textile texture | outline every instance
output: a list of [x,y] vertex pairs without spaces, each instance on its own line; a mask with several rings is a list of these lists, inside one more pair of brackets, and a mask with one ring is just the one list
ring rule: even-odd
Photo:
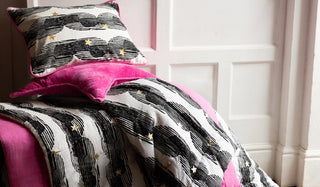
[[43,97],[36,101],[25,103],[0,103],[0,114],[7,116],[20,122],[30,129],[43,148],[50,172],[53,186],[158,186],[222,186],[224,174],[227,169],[235,170],[237,180],[244,186],[277,186],[248,155],[237,140],[219,115],[215,121],[191,98],[175,86],[155,78],[146,78],[120,84],[110,89],[105,100],[101,103],[96,103],[88,99],[53,97]]
[[19,8],[9,7],[7,10],[8,14],[16,25],[17,28],[24,37],[30,59],[30,67],[32,75],[37,76],[44,76],[65,65],[72,65],[76,63],[86,63],[92,60],[119,62],[134,64],[145,64],[146,60],[138,49],[134,44],[129,35],[127,29],[120,19],[119,11],[119,7],[117,3],[112,1],[105,4],[66,7],[53,7],[55,6],[24,8]]

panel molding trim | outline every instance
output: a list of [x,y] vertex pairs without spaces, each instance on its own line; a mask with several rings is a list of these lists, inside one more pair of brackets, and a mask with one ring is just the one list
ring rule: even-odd
[[319,177],[320,159],[320,150],[313,150],[307,149],[307,150],[301,147],[299,151],[299,163],[298,182],[298,186],[304,186],[308,185],[312,186],[316,186],[318,185],[320,181]]
[[243,148],[244,147],[246,151],[250,152],[259,151],[275,151],[275,147],[274,144],[260,143],[262,144],[243,144]]

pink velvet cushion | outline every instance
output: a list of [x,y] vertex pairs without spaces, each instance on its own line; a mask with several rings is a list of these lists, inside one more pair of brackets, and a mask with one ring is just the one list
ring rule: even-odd
[[21,96],[38,95],[36,94],[45,95],[53,95],[74,96],[78,96],[82,94],[86,95],[93,100],[98,102],[102,102],[105,98],[107,91],[115,84],[127,81],[141,78],[156,77],[149,73],[129,65],[124,64],[110,63],[104,63],[96,62],[94,63],[77,65],[77,66],[66,67],[58,70],[47,76],[43,77],[36,78],[30,83],[25,86],[18,91],[11,94],[10,97],[14,98]]

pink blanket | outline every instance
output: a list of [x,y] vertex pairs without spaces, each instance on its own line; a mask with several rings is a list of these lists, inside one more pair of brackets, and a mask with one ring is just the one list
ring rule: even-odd
[[[1,117],[0,120],[0,140],[2,144],[6,160],[8,171],[9,182],[12,187],[25,186],[25,185],[37,187],[38,186],[50,186],[50,179],[45,162],[43,153],[38,143],[30,132],[25,128],[17,122]],[[214,111],[210,105],[200,96],[196,93],[188,89],[178,85],[177,86],[192,97],[209,115],[217,124],[217,119]],[[229,186],[241,186],[236,174],[233,164],[230,162],[228,167],[224,175],[222,186],[226,187]]]
[[6,160],[8,174],[10,186],[15,187],[19,187],[27,185],[35,187],[50,186],[50,181],[42,150],[40,146],[31,133],[25,128],[17,122],[2,117],[0,120],[0,139],[3,149]]

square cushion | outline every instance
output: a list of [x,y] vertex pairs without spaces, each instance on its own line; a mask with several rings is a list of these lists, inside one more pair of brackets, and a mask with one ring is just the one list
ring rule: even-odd
[[120,19],[119,8],[117,2],[111,1],[103,4],[67,7],[54,7],[54,6],[26,8],[15,8],[11,7],[7,8],[8,15],[11,17],[17,28],[23,35],[29,53],[31,70],[32,75],[37,77],[47,75],[57,69],[66,65],[71,65],[77,63],[88,63],[92,61],[108,61],[135,64],[145,64],[146,60],[132,41],[125,26]]

